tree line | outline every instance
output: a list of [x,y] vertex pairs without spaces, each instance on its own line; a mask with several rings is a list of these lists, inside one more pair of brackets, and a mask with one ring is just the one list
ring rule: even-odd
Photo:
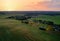
[[41,26],[38,28],[42,30],[55,31],[60,31],[60,24],[53,24],[55,23],[51,21],[39,20],[27,20],[32,18],[29,16],[11,16],[6,18],[11,19],[13,19],[20,20],[22,24],[23,23],[28,24],[36,26],[39,26],[39,24],[46,24],[47,26],[46,27],[44,26],[45,27]]

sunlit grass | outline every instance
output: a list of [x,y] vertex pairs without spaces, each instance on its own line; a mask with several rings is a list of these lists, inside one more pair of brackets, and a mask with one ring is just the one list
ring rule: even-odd
[[31,18],[34,20],[34,19],[37,20],[41,20],[52,21],[56,24],[60,24],[60,15],[53,16],[47,15],[41,15],[35,18]]
[[7,19],[3,18],[1,19],[0,17],[0,41],[60,41],[60,35],[55,33],[47,33],[46,31],[42,31],[38,29],[40,28],[36,26],[37,27],[32,26],[28,24],[20,23],[22,22],[17,20],[11,19]]

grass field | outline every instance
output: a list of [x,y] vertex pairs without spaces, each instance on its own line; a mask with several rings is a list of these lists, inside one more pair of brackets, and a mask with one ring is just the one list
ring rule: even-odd
[[[60,34],[56,33],[50,33],[43,31],[39,30],[39,27],[34,27],[28,24],[20,23],[22,22],[17,20],[11,19],[6,19],[4,18],[8,16],[0,16],[0,41],[60,41]],[[57,17],[53,16],[49,17],[51,16],[42,16],[44,17],[40,16],[39,18],[33,18],[36,19],[45,19],[45,17],[47,21],[47,19],[53,21],[58,24],[60,24],[60,19],[59,21],[60,16],[55,16]],[[51,18],[52,17],[54,18]]]
[[38,17],[34,18],[31,19],[42,20],[51,21],[55,23],[56,24],[60,24],[60,15],[53,16],[47,15],[39,15]]

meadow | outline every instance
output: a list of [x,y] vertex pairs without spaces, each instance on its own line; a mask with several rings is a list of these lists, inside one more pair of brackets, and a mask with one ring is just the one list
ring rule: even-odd
[[[45,32],[47,31],[40,30],[38,26],[32,26],[28,24],[21,23],[21,21],[19,20],[11,19],[7,19],[5,18],[12,15],[13,14],[9,15],[0,15],[0,41],[60,41],[60,32],[56,32],[55,34],[55,32],[51,33]],[[57,24],[60,24],[60,16],[51,16],[45,15],[41,15],[35,18],[31,18],[31,20],[37,20],[41,19],[44,20],[48,20],[52,21]]]
[[40,15],[35,18],[32,18],[32,20],[42,20],[51,21],[55,23],[56,24],[60,24],[60,15],[51,16],[49,15]]

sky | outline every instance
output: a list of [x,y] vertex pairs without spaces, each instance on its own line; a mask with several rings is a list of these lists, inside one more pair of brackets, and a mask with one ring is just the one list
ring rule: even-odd
[[60,0],[0,0],[0,11],[60,11]]

